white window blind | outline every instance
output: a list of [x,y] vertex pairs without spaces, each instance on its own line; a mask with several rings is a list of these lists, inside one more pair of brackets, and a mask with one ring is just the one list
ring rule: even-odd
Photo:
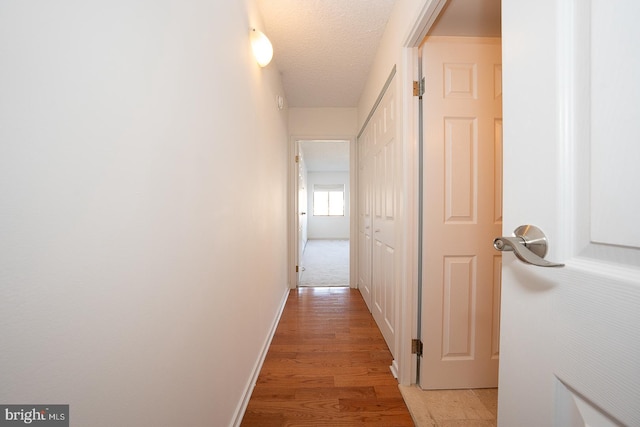
[[344,184],[315,184],[313,194],[313,216],[344,216]]

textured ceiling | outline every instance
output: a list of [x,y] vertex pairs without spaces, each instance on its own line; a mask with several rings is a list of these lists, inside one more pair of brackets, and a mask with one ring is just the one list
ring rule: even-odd
[[[261,29],[270,39],[274,47],[274,61],[281,73],[288,107],[356,107],[395,0],[256,0],[265,26]],[[500,0],[448,0],[429,35],[478,36],[500,36]]]
[[257,0],[264,24],[263,31],[270,39],[274,47],[274,61],[281,72],[288,105],[292,107],[356,107],[376,51],[395,0]]
[[349,141],[335,140],[306,140],[301,142],[300,150],[304,159],[308,172],[340,172],[349,170]]
[[[274,61],[281,72],[288,107],[356,107],[381,37],[395,0],[257,0],[264,24],[262,30],[270,39],[274,47]],[[500,0],[448,0],[429,35],[500,37]],[[348,170],[348,144],[341,142],[316,141],[305,143],[304,150],[305,161],[310,170],[317,171]]]

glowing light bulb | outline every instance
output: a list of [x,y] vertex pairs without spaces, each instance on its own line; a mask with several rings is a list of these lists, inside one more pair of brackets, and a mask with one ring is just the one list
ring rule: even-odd
[[252,29],[251,34],[251,43],[253,52],[257,62],[262,67],[267,66],[270,62],[273,56],[273,49],[272,45],[270,41],[265,34],[255,29]]

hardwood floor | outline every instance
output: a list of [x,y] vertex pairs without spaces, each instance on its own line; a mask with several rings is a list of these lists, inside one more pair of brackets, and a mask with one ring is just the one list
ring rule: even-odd
[[413,422],[394,378],[389,369],[392,358],[381,334],[358,291],[347,288],[301,288],[291,291],[243,419],[241,426],[386,426],[414,426]]

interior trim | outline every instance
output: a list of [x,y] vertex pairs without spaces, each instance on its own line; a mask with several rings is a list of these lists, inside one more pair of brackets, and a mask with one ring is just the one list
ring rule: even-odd
[[359,139],[362,134],[366,128],[371,118],[375,112],[385,93],[394,77],[396,73],[396,65],[394,65],[389,76],[386,81],[380,93],[363,124],[363,125],[356,138]]
[[262,347],[259,358],[254,366],[250,379],[246,385],[244,390],[243,397],[236,410],[233,419],[233,427],[239,427],[241,423],[252,394],[271,343],[274,336],[290,292],[290,289],[287,287],[282,300],[277,314],[272,324],[268,335]]

